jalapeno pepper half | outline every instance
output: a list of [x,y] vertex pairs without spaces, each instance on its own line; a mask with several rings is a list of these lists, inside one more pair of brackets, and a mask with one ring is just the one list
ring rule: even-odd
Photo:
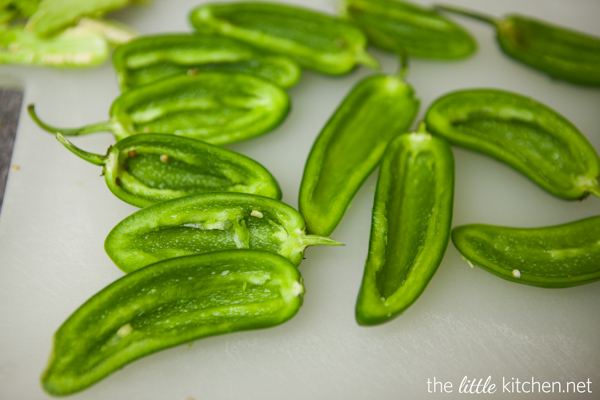
[[110,232],[105,242],[105,250],[118,267],[125,272],[130,272],[157,261],[175,257],[231,249],[250,249],[265,250],[277,253],[291,260],[293,264],[299,265],[303,258],[304,249],[311,245],[341,245],[328,237],[305,234],[305,223],[301,215],[290,206],[277,200],[260,196],[238,193],[207,193],[169,200],[146,207],[124,219]]
[[247,139],[261,135],[273,129],[283,121],[290,108],[289,96],[283,89],[267,81],[255,76],[243,73],[226,71],[207,71],[194,76],[178,76],[166,79],[128,91],[120,95],[113,103],[110,110],[110,120],[76,129],[64,129],[53,127],[40,121],[31,105],[28,111],[36,123],[45,130],[67,136],[83,135],[95,132],[106,131],[113,132],[117,140],[136,134],[151,133],[162,133],[183,136],[213,144],[224,144]]
[[307,159],[299,194],[299,209],[306,220],[308,232],[326,236],[331,234],[341,220],[355,194],[380,162],[387,145],[393,138],[409,129],[418,110],[419,102],[415,97],[412,87],[405,82],[400,75],[376,75],[367,78],[358,83],[346,97],[318,136]]
[[462,28],[433,9],[425,8],[409,2],[396,0],[343,0],[342,16],[361,27],[365,32],[373,45],[386,50],[398,52],[399,47],[410,56],[438,59],[455,59],[467,57],[476,51],[476,43],[469,33]]
[[510,15],[502,19],[497,19],[493,17],[450,6],[438,6],[439,9],[471,17],[489,23],[497,29],[497,40],[503,52],[514,59],[543,72],[554,78],[578,84],[589,86],[600,86],[600,38],[589,35],[543,21],[520,15]]
[[472,266],[476,265],[493,274],[510,281],[534,286],[550,288],[564,288],[594,282],[600,280],[600,215],[565,224],[539,228],[516,228],[477,224],[467,225],[454,228],[452,232],[452,241],[463,257]]
[[198,193],[215,192],[236,192],[254,194],[281,199],[281,190],[275,178],[259,163],[236,152],[195,140],[171,135],[154,134],[136,135],[125,138],[109,148],[106,156],[86,152],[78,148],[64,138],[61,134],[57,134],[57,139],[66,147],[81,158],[94,164],[102,166],[107,186],[119,198],[135,206],[142,207],[162,201]]
[[373,67],[378,67],[378,62],[366,52],[367,39],[359,28],[345,21],[317,12],[303,8],[273,3],[259,2],[233,2],[231,3],[216,3],[203,5],[193,10],[190,15],[191,22],[195,29],[201,32],[217,34],[231,37],[248,42],[267,51],[285,55],[297,61],[301,66],[327,74],[337,75],[349,73],[358,63]]
[[120,88],[124,91],[175,75],[194,74],[209,70],[229,70],[248,73],[259,76],[284,88],[293,86],[301,77],[301,69],[295,62],[284,56],[270,54],[241,41],[223,36],[195,34],[163,34],[159,35],[140,37],[116,49],[113,56],[113,62]]
[[114,282],[93,296],[70,316],[55,334],[53,349],[49,364],[41,379],[45,391],[56,396],[64,396],[83,390],[134,360],[158,351],[205,337],[246,330],[268,328],[282,323],[293,317],[301,306],[304,289],[299,271],[285,258],[265,251],[235,250],[170,259],[145,267]]
[[422,294],[441,263],[449,241],[452,220],[454,189],[454,156],[446,140],[428,134],[422,125],[419,132],[401,135],[391,142],[384,156],[378,179],[373,210],[368,256],[356,307],[356,319],[360,325],[373,325],[387,322],[407,309]]
[[600,158],[593,147],[575,126],[555,111],[533,99],[509,92],[490,89],[476,89],[452,92],[437,99],[428,109],[425,118],[429,131],[446,139],[452,144],[483,153],[509,165],[529,178],[548,192],[563,199],[572,200],[585,198],[590,192],[600,197]]

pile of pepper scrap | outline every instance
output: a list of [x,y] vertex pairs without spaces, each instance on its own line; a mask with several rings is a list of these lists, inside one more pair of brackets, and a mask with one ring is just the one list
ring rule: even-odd
[[135,36],[134,32],[122,24],[102,18],[105,13],[126,6],[136,0],[90,0],[82,1],[60,0],[9,0],[0,3],[0,64],[11,64],[34,65],[63,68],[68,67],[87,67],[101,64],[109,57],[112,45],[118,45],[129,41]]

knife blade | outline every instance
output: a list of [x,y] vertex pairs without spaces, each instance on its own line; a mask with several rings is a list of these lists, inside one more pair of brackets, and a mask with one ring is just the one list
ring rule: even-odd
[[23,93],[19,89],[13,88],[0,88],[0,211],[1,211],[5,188],[8,175],[19,118],[23,97]]

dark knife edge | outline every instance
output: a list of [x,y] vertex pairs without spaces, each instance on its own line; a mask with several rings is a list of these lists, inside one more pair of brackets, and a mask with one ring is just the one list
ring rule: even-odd
[[0,211],[1,211],[5,188],[8,175],[19,118],[23,98],[23,94],[20,90],[12,88],[2,88],[0,91]]

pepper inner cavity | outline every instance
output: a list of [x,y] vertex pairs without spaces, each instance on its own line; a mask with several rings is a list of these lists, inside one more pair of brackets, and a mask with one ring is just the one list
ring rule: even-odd
[[542,164],[543,168],[538,169],[540,173],[550,170],[553,176],[562,175],[574,165],[580,165],[580,161],[569,151],[564,149],[570,149],[569,143],[565,143],[535,123],[516,119],[495,118],[490,115],[476,115],[470,114],[466,120],[456,120],[452,122],[454,128],[466,135],[483,139],[502,149],[510,149],[511,154],[521,161],[533,166]]
[[[482,237],[473,236],[470,240],[470,244],[483,260],[490,258],[495,264],[507,270],[518,269],[521,273],[534,276],[562,278],[574,275],[574,270],[579,274],[590,274],[598,271],[600,263],[600,244],[593,232],[588,232],[588,239],[579,239],[577,243],[564,243],[560,241],[560,237],[554,238],[512,237],[489,233]],[[528,257],[520,255],[526,252]]]
[[169,258],[218,250],[247,248],[277,252],[281,252],[282,244],[288,239],[288,233],[281,223],[273,218],[267,211],[261,211],[262,217],[253,216],[251,212],[257,210],[249,210],[241,216],[238,214],[229,216],[224,213],[222,217],[203,221],[189,221],[175,226],[163,227],[157,230],[145,232],[134,239],[132,246],[146,252],[152,253],[164,258]]
[[216,62],[200,64],[196,63],[187,65],[180,65],[172,63],[164,62],[137,69],[132,69],[128,71],[128,79],[131,84],[136,87],[170,76],[180,75],[186,73],[190,70],[203,71],[224,71],[251,72],[274,80],[281,72],[276,67],[256,59],[248,59],[250,60]]
[[401,244],[387,246],[384,261],[376,276],[376,286],[383,300],[387,299],[403,286],[417,261],[426,240],[428,221],[434,209],[436,196],[435,167],[435,157],[432,153],[427,151],[416,153],[405,151],[400,160],[392,163],[390,172],[398,184],[394,185],[388,195],[387,214],[387,243],[397,243]]
[[[135,123],[135,130],[138,132],[173,133],[184,135],[193,133],[202,137],[208,137],[230,131],[236,131],[244,127],[250,126],[256,123],[261,119],[265,117],[265,110],[259,108],[255,109],[235,107],[221,107],[217,109],[182,109],[161,115],[149,120],[143,122],[141,121]],[[174,133],[173,126],[179,127]]]
[[154,189],[167,189],[193,193],[201,191],[225,191],[233,186],[248,184],[247,177],[230,166],[225,166],[221,163],[217,163],[210,156],[200,157],[192,164],[175,157],[173,155],[159,154],[136,152],[134,157],[128,156],[122,158],[122,165],[124,170],[144,186]]
[[310,21],[305,18],[300,18],[294,14],[269,9],[268,13],[260,11],[256,12],[250,9],[245,9],[240,12],[231,13],[223,12],[216,7],[211,12],[223,23],[225,22],[245,30],[256,31],[279,38],[283,41],[287,40],[296,43],[305,43],[309,46],[326,53],[338,53],[344,50],[336,44],[335,40],[340,37],[344,37],[343,29],[335,25],[331,24],[327,26],[328,30],[324,30],[322,25],[323,21],[314,22]]
[[[144,309],[133,311],[128,307],[126,314],[136,313],[125,321],[115,321],[113,327],[94,339],[85,341],[90,349],[94,348],[95,357],[87,357],[81,361],[90,368],[94,368],[110,355],[121,351],[146,339],[150,340],[158,336],[177,335],[180,330],[226,323],[228,319],[235,320],[245,315],[252,315],[259,307],[263,312],[273,308],[271,303],[281,301],[280,289],[271,283],[270,274],[262,271],[241,272],[226,266],[216,268],[205,276],[191,276],[195,283],[189,287],[185,287],[187,282],[182,282],[182,289],[177,290],[167,287],[157,289],[136,294],[146,299]],[[121,315],[122,311],[114,310],[113,315]],[[122,308],[127,307],[128,302],[124,299]],[[112,319],[112,315],[106,315],[105,318]]]

